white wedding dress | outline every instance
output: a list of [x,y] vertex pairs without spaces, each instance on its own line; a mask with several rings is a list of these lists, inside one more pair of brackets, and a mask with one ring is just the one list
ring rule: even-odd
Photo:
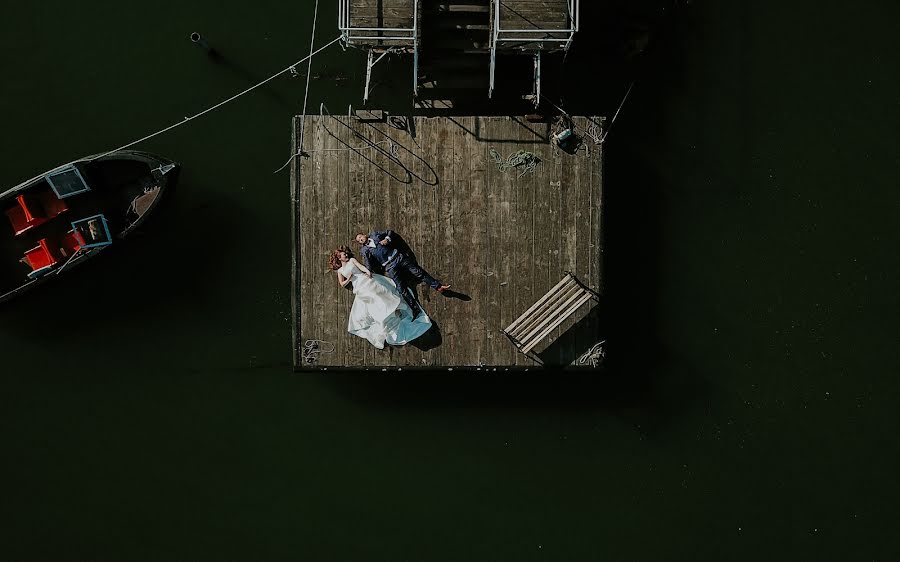
[[355,297],[352,306],[348,322],[348,331],[367,340],[378,349],[383,349],[385,344],[394,345],[403,345],[422,335],[431,328],[431,322],[424,310],[414,319],[409,307],[399,294],[394,283],[390,278],[377,274],[369,278],[352,262],[348,261],[338,271],[346,278],[350,279]]

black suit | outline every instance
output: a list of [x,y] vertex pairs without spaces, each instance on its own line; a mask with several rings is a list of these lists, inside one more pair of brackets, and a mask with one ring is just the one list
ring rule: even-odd
[[[361,252],[367,267],[374,272],[382,271],[394,281],[401,295],[414,312],[420,308],[408,287],[404,277],[408,275],[438,290],[442,283],[434,278],[418,264],[415,258],[398,243],[399,238],[391,229],[382,231],[374,231],[369,234],[367,244],[363,245]],[[380,243],[384,240],[388,241],[384,246]]]

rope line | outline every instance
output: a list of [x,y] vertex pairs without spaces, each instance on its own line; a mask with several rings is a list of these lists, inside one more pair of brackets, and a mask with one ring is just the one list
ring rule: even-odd
[[314,46],[317,16],[319,0],[316,0],[315,4],[310,46],[310,54],[308,58],[308,64],[305,89],[302,113],[301,127],[298,148],[298,152],[302,152],[305,127],[305,119],[309,87],[309,83],[311,72],[312,54]]
[[297,65],[310,59],[315,55],[341,40],[341,36],[338,37],[311,53],[307,56],[258,83],[192,116],[185,116],[183,120],[173,124],[165,128],[134,141],[104,153],[98,155],[91,158],[92,161],[109,155],[121,150],[126,149],[167,132],[202,116],[260,87],[281,75],[289,71]]
[[626,93],[616,111],[609,125],[606,129],[606,131],[600,140],[601,144],[605,139],[608,134],[610,129],[615,121],[626,101],[634,85],[634,81],[632,81]]

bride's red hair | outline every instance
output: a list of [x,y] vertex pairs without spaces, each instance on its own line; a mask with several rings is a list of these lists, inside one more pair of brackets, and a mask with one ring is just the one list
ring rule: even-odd
[[345,253],[348,259],[353,258],[353,254],[349,247],[343,245],[332,251],[328,259],[328,265],[331,270],[338,270],[342,265],[340,258],[340,253]]

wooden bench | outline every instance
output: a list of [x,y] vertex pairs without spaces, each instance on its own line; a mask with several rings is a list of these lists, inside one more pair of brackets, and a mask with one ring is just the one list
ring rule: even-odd
[[531,357],[531,352],[541,341],[585,303],[592,298],[599,300],[599,296],[575,277],[571,272],[567,272],[562,280],[525,312],[502,331],[510,339],[520,352]]

